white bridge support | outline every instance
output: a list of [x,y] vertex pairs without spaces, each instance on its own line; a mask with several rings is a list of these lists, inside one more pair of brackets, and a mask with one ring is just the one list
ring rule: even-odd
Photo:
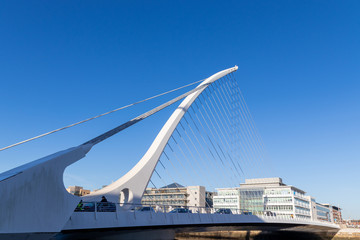
[[83,145],[65,150],[64,150],[0,174],[0,239],[3,239],[1,234],[20,234],[16,239],[25,239],[22,234],[38,232],[39,233],[56,233],[60,231],[73,212],[80,198],[72,195],[66,191],[63,182],[63,172],[67,166],[83,158],[92,146],[90,145]]
[[[213,75],[205,80],[198,86],[199,90],[186,97],[173,113],[160,131],[148,150],[139,162],[125,175],[113,183],[102,189],[92,194],[83,197],[84,201],[93,201],[100,200],[100,196],[105,196],[109,201],[117,203],[117,202],[124,203],[124,208],[131,205],[125,205],[128,203],[140,204],[144,191],[149,182],[155,168],[162,153],[174,130],[186,112],[199,95],[212,83],[230,73],[235,72],[238,68],[236,65],[235,67],[224,70]],[[201,86],[206,86],[202,88]]]

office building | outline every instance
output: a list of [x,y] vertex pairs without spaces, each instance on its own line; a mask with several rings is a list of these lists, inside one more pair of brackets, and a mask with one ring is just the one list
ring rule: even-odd
[[332,208],[332,206],[328,204],[324,204],[316,203],[316,208],[317,220],[322,221],[334,222]]
[[[326,209],[326,211],[330,218],[324,218],[324,220],[329,221],[329,219],[333,222],[336,223],[341,223],[343,222],[342,218],[341,209],[339,207],[330,205],[331,204],[320,204],[321,207],[325,207]],[[321,220],[323,219],[318,219]]]
[[218,188],[220,189],[215,189],[217,190],[217,194],[213,196],[213,207],[215,211],[219,209],[231,209],[234,213],[240,210],[240,193],[239,188]]
[[172,208],[181,207],[185,207],[196,211],[200,208],[205,208],[206,204],[205,198],[206,194],[205,187],[201,186],[191,186],[185,187],[177,183],[172,184],[168,185],[161,188],[147,188],[144,193],[141,203],[144,205],[149,205],[153,207],[159,206],[168,210]]
[[240,184],[241,205],[241,209],[250,211],[260,215],[263,210],[263,214],[270,215],[274,214],[279,216],[303,218],[306,219],[311,219],[309,197],[305,195],[304,191],[296,187],[284,184],[281,178],[263,178],[259,179],[246,179],[244,184]]
[[235,211],[247,212],[253,214],[275,215],[289,217],[294,217],[307,219],[311,219],[310,202],[308,196],[305,196],[305,192],[298,188],[284,184],[281,178],[262,178],[260,179],[245,179],[245,183],[240,184],[240,187],[234,188],[227,188],[217,189],[218,195],[214,199],[214,209],[227,208],[232,209],[233,213]]
[[341,210],[341,208],[336,206],[332,206],[332,211],[334,222],[339,224],[342,223],[343,223],[342,215]]

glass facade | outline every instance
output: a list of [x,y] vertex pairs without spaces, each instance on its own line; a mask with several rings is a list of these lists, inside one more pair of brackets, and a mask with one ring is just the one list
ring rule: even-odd
[[264,178],[260,179],[246,179],[244,184],[240,184],[240,187],[236,188],[218,189],[218,196],[214,197],[214,208],[221,208],[240,209],[241,212],[250,212],[255,215],[278,216],[308,220],[313,219],[332,221],[332,213],[330,212],[330,208],[326,208],[325,205],[316,204],[315,199],[305,195],[305,192],[293,186],[285,185],[280,178]]
[[218,193],[216,197],[215,195],[213,199],[213,204],[214,210],[223,209],[231,209],[233,212],[234,213],[238,211],[239,209],[239,190],[236,188],[232,189],[218,189]]
[[222,190],[222,189],[218,191],[218,196],[238,196],[239,194],[239,190],[237,189],[230,189]]
[[185,188],[165,188],[163,189],[146,189],[142,198],[142,199],[141,203],[145,205],[154,205],[152,206],[158,205],[162,206],[163,205],[170,205],[187,206],[189,201],[188,198],[187,189]]
[[281,211],[293,211],[293,206],[291,205],[267,205],[266,208],[267,211],[276,211],[274,212]]
[[280,188],[278,189],[265,189],[265,195],[290,195],[291,193],[291,192],[290,188]]
[[292,198],[290,197],[265,197],[264,200],[265,204],[278,203],[292,203]]
[[295,205],[301,206],[302,207],[309,208],[310,206],[310,205],[309,201],[304,200],[296,198],[294,198],[294,201]]
[[240,207],[241,211],[248,211],[253,213],[254,214],[263,214],[264,210],[264,199],[263,197],[264,193],[264,189],[260,188],[256,189],[241,189],[240,192]]
[[319,220],[328,221],[330,222],[331,220],[330,209],[326,207],[320,206],[322,205],[317,204],[316,209],[317,213],[317,217]]

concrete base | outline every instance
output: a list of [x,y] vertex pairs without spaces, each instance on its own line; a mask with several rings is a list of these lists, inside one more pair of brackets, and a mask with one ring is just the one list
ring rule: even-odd
[[335,235],[334,240],[350,240],[348,239],[355,240],[360,240],[360,229],[348,228],[343,228]]
[[335,233],[330,233],[326,232],[320,233],[298,232],[294,231],[256,231],[250,230],[248,231],[223,231],[205,232],[201,232],[181,233],[177,234],[175,239],[180,240],[203,240],[226,239],[249,240],[290,240],[288,239],[295,240],[330,240],[334,237]]

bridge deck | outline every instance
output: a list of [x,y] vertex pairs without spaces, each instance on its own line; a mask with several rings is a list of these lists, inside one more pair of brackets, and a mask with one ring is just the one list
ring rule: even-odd
[[330,223],[314,221],[307,221],[295,219],[285,219],[278,217],[272,217],[238,214],[224,214],[190,213],[173,213],[129,211],[118,211],[114,212],[75,212],[62,230],[68,231],[72,230],[122,228],[126,229],[133,228],[172,228],[177,227],[182,228],[187,227],[212,227],[216,226],[239,227],[247,227],[268,226],[273,228],[282,229],[295,227],[306,226],[313,228],[314,232],[316,229],[323,230],[337,230],[339,229],[338,225]]

